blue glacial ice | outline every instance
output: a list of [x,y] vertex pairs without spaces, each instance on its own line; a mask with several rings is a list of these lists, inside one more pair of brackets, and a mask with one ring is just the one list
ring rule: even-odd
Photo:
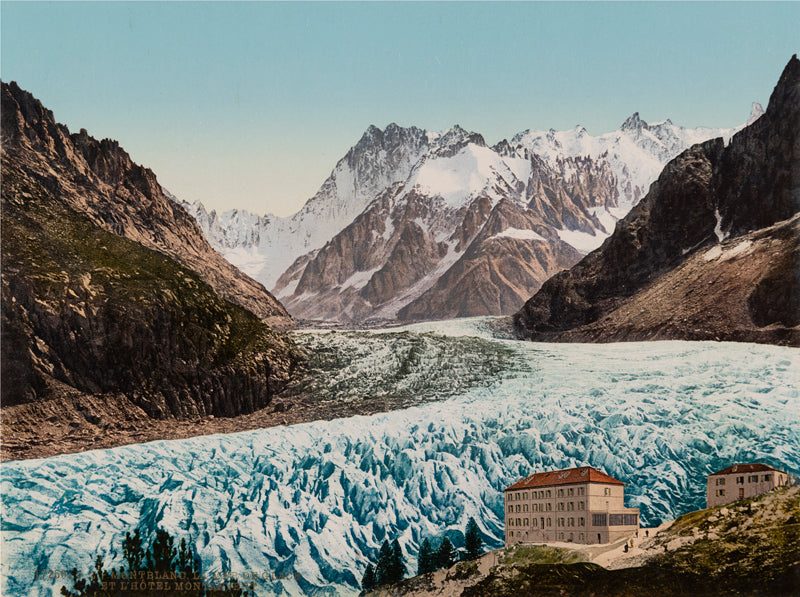
[[[62,582],[34,582],[35,570],[89,569],[98,553],[109,567],[121,564],[120,537],[139,524],[147,537],[157,526],[195,541],[205,571],[258,572],[301,577],[259,583],[258,594],[356,594],[366,564],[375,561],[383,539],[400,539],[409,569],[416,570],[415,554],[423,538],[449,536],[458,544],[468,518],[474,516],[489,547],[499,547],[503,540],[503,487],[532,472],[583,465],[595,466],[626,482],[627,505],[641,508],[643,523],[651,525],[705,505],[705,475],[734,462],[763,461],[800,475],[800,350],[751,344],[667,342],[590,345],[535,344],[492,338],[483,320],[462,320],[405,327],[405,342],[410,334],[435,334],[461,342],[474,336],[477,351],[492,341],[514,356],[503,360],[504,369],[444,400],[387,413],[225,435],[152,443],[0,465],[2,501],[2,587],[4,595],[57,595]],[[401,329],[335,335],[337,351],[368,338],[395,342]],[[362,392],[369,393],[379,367],[391,367],[391,358],[377,358],[369,365]],[[442,375],[461,375],[458,362],[441,363]],[[314,332],[305,339],[323,345],[329,332]],[[437,350],[436,358],[458,359],[457,353]]]

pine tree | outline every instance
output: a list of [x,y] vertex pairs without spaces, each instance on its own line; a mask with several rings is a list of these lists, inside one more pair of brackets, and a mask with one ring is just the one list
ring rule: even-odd
[[446,536],[442,541],[436,555],[436,560],[437,568],[448,568],[454,564],[456,560],[456,554],[453,546],[449,539]]
[[368,564],[361,582],[362,590],[363,593],[367,593],[376,587],[376,581],[375,570],[372,565],[373,564]]
[[[254,584],[243,588],[236,580],[221,583],[217,588],[178,587],[179,579],[196,579],[202,576],[201,564],[193,549],[182,539],[179,550],[174,547],[174,538],[165,531],[158,528],[151,547],[145,551],[141,538],[138,528],[133,535],[127,532],[122,542],[122,553],[128,568],[123,566],[110,572],[105,570],[102,557],[97,556],[94,569],[87,579],[79,576],[77,568],[71,571],[72,589],[62,586],[60,593],[66,597],[97,597],[120,594],[119,578],[140,578],[142,573],[169,578],[174,572],[177,584],[164,592],[172,597],[243,597],[254,595]],[[146,589],[137,588],[123,591],[126,597],[148,597],[154,593]]]
[[434,552],[429,540],[425,538],[422,543],[418,555],[418,569],[417,574],[421,575],[435,570]]
[[389,540],[385,540],[380,549],[378,560],[375,571],[376,582],[376,586],[382,586],[391,583],[391,572],[392,550],[388,541]]
[[465,540],[466,559],[473,559],[477,557],[481,554],[482,540],[478,526],[473,517],[470,517],[466,527]]
[[390,570],[391,582],[394,583],[399,582],[405,576],[406,570],[404,563],[402,550],[397,539],[392,544],[392,554]]

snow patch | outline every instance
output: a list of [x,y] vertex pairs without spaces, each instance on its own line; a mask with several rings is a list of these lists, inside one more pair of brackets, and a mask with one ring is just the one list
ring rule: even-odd
[[716,221],[714,231],[719,243],[723,242],[727,238],[729,233],[724,233],[722,229],[722,221],[723,219],[717,207],[714,214]]
[[556,231],[561,240],[565,242],[583,254],[587,254],[601,246],[608,235],[602,235],[598,230],[596,234],[591,234],[580,231],[558,229]]
[[359,290],[364,287],[375,273],[381,269],[381,265],[368,271],[357,271],[341,284],[340,289],[344,290],[351,287],[357,290]]
[[491,240],[501,238],[511,238],[519,240],[536,241],[549,242],[543,237],[532,230],[512,228],[509,228],[499,233],[494,235],[487,240]]

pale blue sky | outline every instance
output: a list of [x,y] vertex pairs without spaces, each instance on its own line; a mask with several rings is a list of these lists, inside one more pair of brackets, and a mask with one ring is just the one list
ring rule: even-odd
[[22,3],[3,0],[0,76],[32,92],[72,130],[86,128],[92,136],[118,139],[137,161],[154,169],[161,183],[183,199],[198,200],[215,209],[243,208],[259,213],[291,214],[313,195],[339,159],[371,123],[383,128],[390,122],[441,131],[456,123],[483,134],[490,144],[524,129],[566,129],[582,123],[593,135],[616,129],[634,110],[650,122],[668,118],[684,126],[732,127],[746,120],[752,100],[765,103],[784,65],[800,45],[800,2],[673,3],[384,3],[158,2]]

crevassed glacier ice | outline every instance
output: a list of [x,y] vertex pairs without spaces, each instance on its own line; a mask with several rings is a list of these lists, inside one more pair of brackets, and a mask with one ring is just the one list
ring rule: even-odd
[[[492,339],[482,319],[405,327],[409,333],[437,333],[460,338],[479,337],[515,351],[501,372],[447,400],[384,414],[178,441],[166,441],[2,465],[2,586],[4,595],[56,595],[62,583],[33,582],[35,569],[89,569],[97,553],[104,556],[107,567],[121,564],[120,540],[125,531],[141,524],[146,535],[158,526],[195,540],[206,571],[297,573],[303,578],[260,583],[259,594],[355,594],[366,564],[375,561],[382,540],[399,538],[411,570],[421,538],[448,535],[457,542],[470,516],[475,517],[490,548],[500,546],[503,535],[502,488],[529,472],[589,464],[625,481],[628,505],[641,507],[643,523],[652,524],[704,506],[705,474],[737,461],[764,461],[800,474],[800,353],[795,349],[748,344],[667,342],[600,345],[551,345]],[[396,337],[383,331],[364,331],[363,337],[383,334],[390,343]],[[460,368],[442,362],[442,376]],[[374,370],[363,384],[368,393]]]

